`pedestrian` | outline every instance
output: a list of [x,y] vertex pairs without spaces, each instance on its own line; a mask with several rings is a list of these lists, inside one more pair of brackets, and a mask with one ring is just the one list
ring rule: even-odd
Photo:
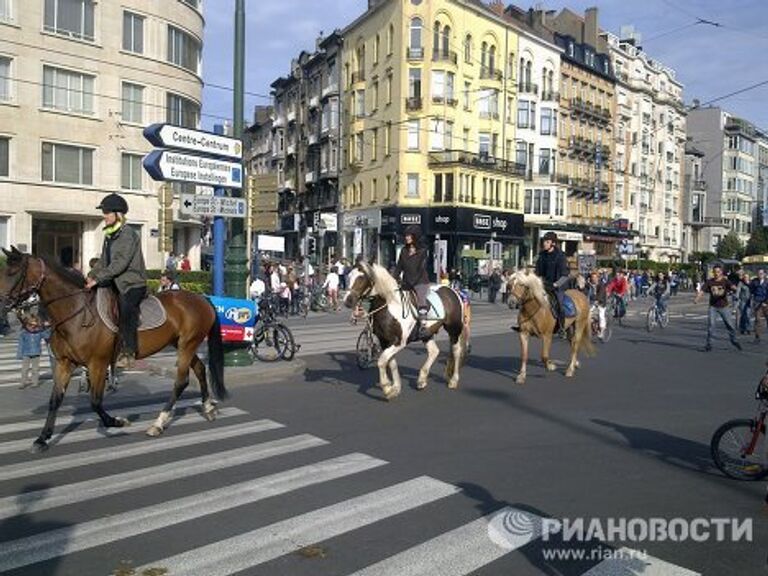
[[488,301],[495,304],[498,292],[499,292],[502,283],[498,268],[494,268],[489,277],[489,284]]
[[323,286],[327,293],[329,306],[335,311],[339,310],[338,292],[340,283],[340,278],[337,271],[337,267],[333,266],[332,265],[325,279]]
[[181,271],[183,271],[187,272],[191,271],[191,264],[189,259],[188,256],[184,256],[184,258],[182,259],[180,267]]
[[16,357],[22,361],[21,374],[21,384],[20,389],[39,386],[40,372],[40,359],[42,347],[43,333],[43,327],[37,317],[31,315],[25,317],[20,331]]
[[598,322],[599,328],[598,339],[603,340],[605,335],[605,331],[607,326],[606,313],[607,300],[606,287],[605,283],[601,280],[598,272],[593,270],[590,274],[586,284],[587,296],[592,307],[596,307],[598,315]]
[[768,328],[768,280],[764,269],[759,269],[757,276],[750,283],[750,290],[754,321],[754,338],[755,342],[760,342],[759,329],[759,321],[761,317],[766,321],[766,325]]
[[709,308],[707,330],[707,338],[705,346],[705,351],[711,351],[712,334],[717,317],[720,317],[727,330],[731,344],[738,350],[742,349],[740,344],[736,339],[735,330],[730,321],[729,308],[729,296],[735,292],[735,288],[728,279],[724,276],[722,265],[716,263],[713,267],[713,277],[705,281],[703,285],[702,291],[697,294],[694,303],[698,303],[704,293],[709,293]]
[[180,286],[176,280],[173,272],[165,270],[162,274],[160,278],[160,285],[159,290],[160,292],[180,290]]
[[510,276],[509,270],[504,270],[501,277],[501,285],[499,291],[501,295],[501,300],[502,304],[508,304],[508,284]]
[[177,266],[177,261],[175,256],[173,252],[170,252],[169,255],[166,260],[165,265],[165,269],[168,270],[176,270]]
[[748,275],[746,272],[742,274],[739,284],[737,286],[738,312],[738,321],[739,331],[741,335],[748,335],[750,332],[750,317],[751,297],[749,285],[750,280]]

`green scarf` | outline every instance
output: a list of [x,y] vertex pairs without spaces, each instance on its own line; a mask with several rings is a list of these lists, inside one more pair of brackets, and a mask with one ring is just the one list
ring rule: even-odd
[[122,218],[118,218],[114,224],[106,226],[103,229],[106,236],[109,237],[113,235],[120,230],[124,223],[124,221]]

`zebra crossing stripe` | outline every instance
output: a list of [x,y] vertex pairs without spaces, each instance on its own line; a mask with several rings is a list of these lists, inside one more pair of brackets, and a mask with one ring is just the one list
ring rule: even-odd
[[130,471],[99,478],[98,482],[88,480],[7,497],[0,499],[0,519],[9,518],[16,515],[29,514],[61,506],[69,505],[132,490],[237,466],[328,444],[325,440],[306,434],[294,436],[217,453],[214,459],[208,454],[202,456]]
[[540,525],[540,518],[534,514],[511,507],[507,507],[441,535],[354,573],[352,576],[461,576],[467,575],[540,537],[540,530],[526,529],[516,533],[509,532],[509,527],[499,526],[497,532],[503,540],[501,545],[489,536],[489,530],[494,530],[498,522],[508,518],[521,518],[527,526]]
[[210,576],[228,576],[272,560],[305,547],[352,531],[440,499],[456,494],[460,489],[454,486],[429,477],[423,476],[285,520],[149,564],[136,569],[137,575],[153,567],[164,567],[166,576],[188,576],[194,574]]
[[[114,416],[126,417],[148,413],[157,412],[163,409],[165,403],[156,403],[118,409],[109,412]],[[0,434],[4,434],[30,430],[40,430],[45,423],[45,419],[37,419],[27,421],[4,424],[0,424]],[[57,424],[64,428],[77,424],[99,419],[97,415],[91,411],[87,413],[81,414],[76,414],[68,417],[62,416],[57,419]],[[175,407],[176,409],[185,408],[201,404],[200,399],[188,399],[177,402]]]
[[[50,446],[56,446],[106,438],[123,437],[138,433],[144,433],[144,429],[136,421],[131,427],[108,429],[96,428],[71,432],[60,435],[54,435],[50,442]],[[30,439],[22,439],[0,443],[0,455],[30,449]],[[201,417],[197,412],[183,414],[173,420],[170,425],[174,427],[201,423]],[[246,411],[233,407],[229,407],[218,410],[217,419],[228,418],[247,414]]]
[[594,566],[581,576],[614,576],[624,574],[642,574],[642,576],[701,576],[700,573],[692,571],[639,552],[626,548],[620,548],[613,557],[605,560]]
[[340,478],[382,466],[388,462],[358,453],[354,453],[248,481],[129,511],[11,541],[0,543],[0,573],[157,530],[297,490],[312,485]]
[[258,420],[231,426],[218,427],[187,434],[115,446],[111,446],[86,452],[56,456],[36,461],[5,465],[0,470],[0,481],[44,474],[92,464],[118,460],[129,457],[162,451],[185,446],[191,446],[280,428],[284,425],[268,420]]

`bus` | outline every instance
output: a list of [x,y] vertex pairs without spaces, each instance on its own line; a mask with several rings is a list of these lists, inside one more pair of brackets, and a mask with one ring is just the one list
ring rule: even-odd
[[741,266],[744,272],[746,272],[751,277],[756,276],[759,269],[763,269],[768,271],[768,254],[762,254],[760,255],[754,255],[745,257],[741,261]]

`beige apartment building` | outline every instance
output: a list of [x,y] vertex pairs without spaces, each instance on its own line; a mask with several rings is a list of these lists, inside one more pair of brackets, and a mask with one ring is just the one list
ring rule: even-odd
[[[140,163],[152,146],[142,137],[142,129],[151,123],[166,122],[196,128],[199,124],[202,91],[201,54],[204,22],[200,0],[123,0],[119,2],[87,0],[0,0],[0,242],[86,268],[88,260],[101,252],[101,218],[95,207],[106,193],[116,192],[125,196],[130,206],[129,222],[140,230],[148,268],[161,268],[163,256],[158,250],[158,183],[151,181]],[[195,267],[199,262],[201,223],[182,219],[175,208],[174,252],[187,254]]]

